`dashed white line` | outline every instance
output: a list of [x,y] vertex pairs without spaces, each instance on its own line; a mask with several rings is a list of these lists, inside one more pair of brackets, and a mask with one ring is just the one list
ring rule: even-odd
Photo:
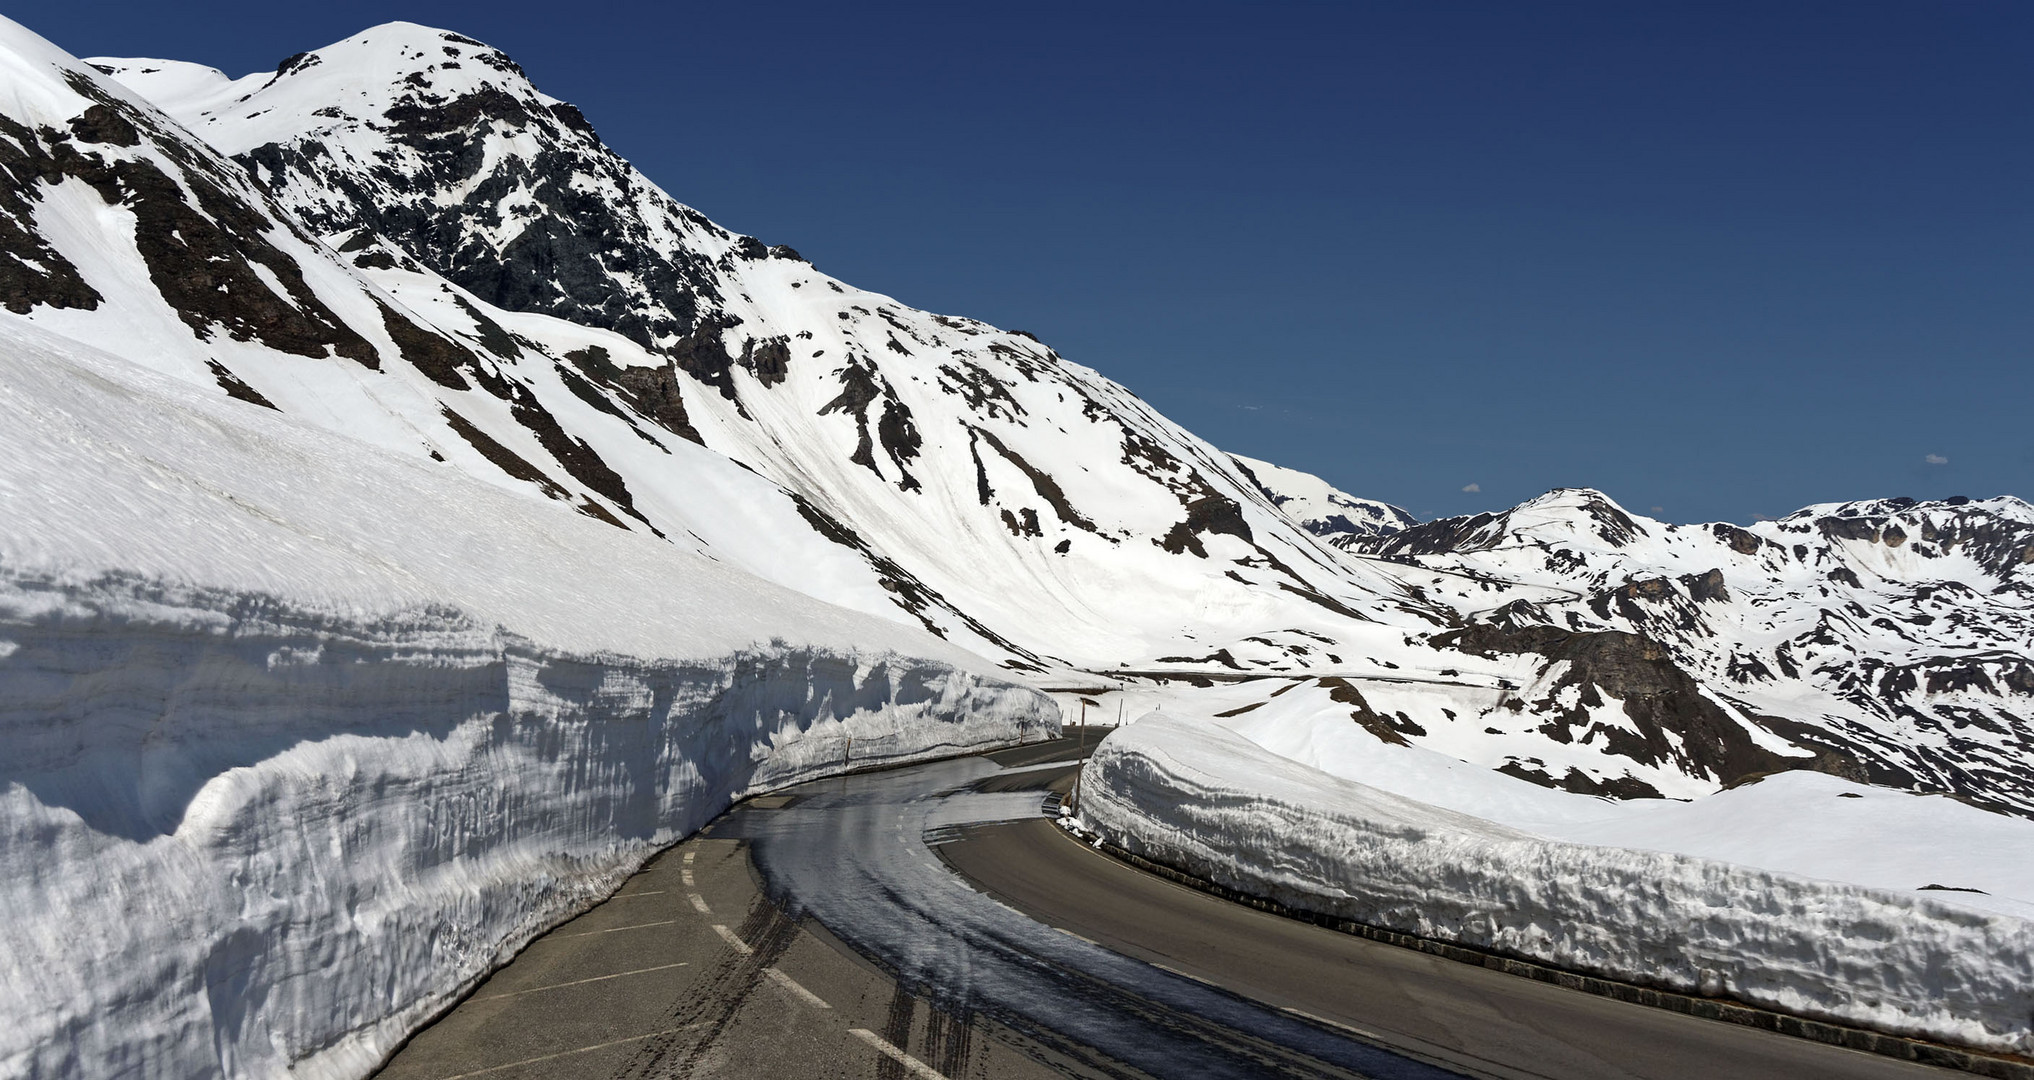
[[700,1022],[679,1027],[661,1030],[545,1055],[524,1059],[440,1078],[440,1080],[460,1080],[517,1067],[666,1035],[675,1034],[707,1026],[707,1022]]
[[850,1030],[850,1034],[864,1041],[880,1052],[902,1064],[909,1072],[923,1080],[947,1080],[944,1076],[918,1059],[867,1029],[856,1028]]
[[709,907],[701,895],[695,892],[688,894],[688,898],[693,908],[699,913],[703,915],[711,915],[712,913]]
[[692,871],[688,865],[687,867],[681,868],[681,880],[683,885],[688,888],[696,887],[696,882]]
[[718,934],[732,947],[742,954],[747,955],[751,954],[753,950],[750,946],[731,930],[722,924],[713,924],[713,930]]
[[675,924],[679,920],[665,920],[659,921],[591,931],[553,935],[558,938],[570,938],[617,932]]
[[686,866],[691,866],[694,862],[696,852],[688,850],[683,855],[682,863]]
[[496,993],[477,996],[474,1000],[490,1000],[517,996],[565,987],[573,986],[620,978],[633,975],[688,966],[688,962],[679,962],[577,980],[557,983],[520,990]]
[[830,1004],[794,980],[775,966],[761,968],[762,974],[768,977],[778,985],[809,1005],[819,1009],[831,1009]]

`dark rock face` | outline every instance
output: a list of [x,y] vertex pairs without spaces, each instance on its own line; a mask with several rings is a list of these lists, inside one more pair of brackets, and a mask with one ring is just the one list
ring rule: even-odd
[[58,182],[65,174],[52,157],[44,139],[55,142],[54,132],[37,133],[8,117],[0,116],[0,171],[4,171],[6,183],[0,183],[0,305],[17,314],[26,314],[38,306],[94,310],[104,298],[81,277],[76,267],[47,243],[36,229],[33,204],[41,199],[41,185]]
[[1008,447],[994,434],[986,429],[975,428],[976,435],[1030,480],[1036,493],[1046,502],[1063,524],[1090,532],[1097,531],[1094,523],[1074,509],[1057,482],[1051,475],[1037,468]]
[[1177,554],[1189,551],[1202,558],[1207,558],[1207,550],[1198,537],[1209,534],[1233,535],[1249,543],[1254,543],[1252,533],[1242,514],[1240,504],[1225,496],[1213,492],[1186,503],[1186,519],[1172,527],[1168,534],[1158,542],[1166,551]]
[[[310,226],[325,233],[370,228],[445,278],[504,309],[547,314],[619,333],[654,351],[667,352],[700,328],[703,314],[721,305],[713,263],[692,247],[660,240],[651,227],[674,229],[742,246],[740,240],[681,207],[675,220],[645,222],[641,183],[624,161],[603,145],[577,108],[488,85],[451,97],[434,91],[428,74],[415,72],[402,99],[370,122],[393,144],[392,150],[366,174],[342,164],[316,138],[257,147],[239,156],[254,177],[281,196],[295,177],[309,177],[345,198],[296,205]],[[506,72],[520,72],[504,55],[473,45],[461,59]],[[522,135],[534,151],[502,155],[489,167],[487,145],[507,135]],[[509,197],[526,198],[533,208],[510,222],[498,210]],[[453,190],[464,196],[449,204],[436,196]],[[755,258],[771,257],[770,250],[755,243]]]
[[1317,685],[1329,690],[1330,699],[1338,703],[1352,706],[1351,719],[1381,741],[1396,745],[1410,745],[1406,736],[1427,736],[1427,731],[1402,712],[1388,716],[1377,712],[1363,697],[1358,689],[1344,678],[1332,677],[1320,679]]
[[[25,190],[30,179],[48,184],[72,177],[93,188],[107,204],[124,206],[135,218],[134,241],[157,291],[202,340],[223,329],[231,338],[306,357],[344,356],[374,368],[378,361],[372,346],[330,310],[306,284],[300,267],[269,240],[268,233],[285,227],[233,192],[233,181],[175,135],[82,76],[70,76],[71,88],[96,102],[71,122],[72,135],[46,129],[33,133],[9,119],[0,130],[12,144],[0,157]],[[12,260],[0,260],[0,286],[12,309],[25,312],[38,303],[91,308],[99,300],[72,267],[26,231],[25,197],[16,189],[12,206],[0,200],[17,232],[7,249]],[[179,169],[175,179],[151,160],[104,157],[79,145],[137,146],[145,139]],[[44,282],[34,287],[4,269],[24,270],[23,256],[45,265]],[[282,285],[282,295],[269,286],[270,279]]]
[[1679,579],[1687,590],[1692,600],[1698,603],[1715,602],[1728,603],[1731,599],[1721,568],[1713,568],[1702,575],[1682,575]]
[[617,390],[637,414],[693,443],[703,445],[703,440],[690,421],[673,368],[623,368],[615,365],[604,348],[594,346],[567,354],[566,359],[583,375],[595,384]]
[[919,455],[922,442],[912,421],[911,411],[897,395],[894,388],[873,364],[857,361],[840,370],[841,393],[818,411],[821,416],[838,411],[853,415],[858,431],[858,445],[850,459],[880,476],[884,475],[875,460],[871,435],[870,406],[880,403],[881,407],[875,430],[887,455],[899,474],[897,485],[900,490],[918,490],[921,486],[908,470],[907,464]]
[[[1479,656],[1529,653],[1569,664],[1542,701],[1527,707],[1546,718],[1539,730],[1557,742],[1603,740],[1608,752],[1649,766],[1668,765],[1685,773],[1726,783],[1746,774],[1802,767],[1800,759],[1784,758],[1757,745],[1743,727],[1702,691],[1698,682],[1673,662],[1663,645],[1638,635],[1615,631],[1580,633],[1549,626],[1511,629],[1481,623],[1435,637],[1435,644]],[[1622,700],[1624,712],[1638,732],[1591,722],[1587,710],[1604,705],[1603,693]],[[1563,710],[1555,701],[1562,689],[1579,686],[1578,706]]]

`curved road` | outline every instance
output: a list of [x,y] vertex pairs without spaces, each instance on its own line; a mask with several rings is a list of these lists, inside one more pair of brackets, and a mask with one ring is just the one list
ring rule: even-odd
[[888,971],[899,984],[957,1014],[982,1014],[1101,1074],[1170,1077],[1356,1076],[1421,1078],[1454,1075],[1582,1078],[1943,1077],[1942,1071],[1750,1029],[1622,1003],[1343,935],[1221,901],[1121,865],[1064,836],[1045,816],[1046,788],[1071,776],[1050,746],[807,784],[767,808],[744,806],[712,829],[714,837],[744,839],[771,898],[794,918],[809,918]]
[[1940,1070],[1606,999],[1317,928],[1210,897],[1118,863],[1067,837],[1045,816],[1049,795],[1071,782],[1073,739],[988,755],[826,780],[750,800],[648,864],[609,900],[541,937],[391,1058],[381,1080],[642,1080],[701,1077],[824,1077],[842,1080],[1049,1080],[1053,1077],[1156,1078],[1293,1077],[1318,1078],[1558,1077],[1562,1080],[1950,1077]]

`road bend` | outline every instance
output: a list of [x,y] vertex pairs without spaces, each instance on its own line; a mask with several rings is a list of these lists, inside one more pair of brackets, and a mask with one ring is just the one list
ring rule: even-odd
[[819,781],[746,802],[651,863],[606,904],[546,935],[405,1048],[382,1073],[389,1080],[701,1077],[1017,1078],[1445,1077],[1688,1080],[1742,1077],[1937,1079],[1957,1074],[1728,1024],[1631,1005],[1333,932],[1217,899],[1122,865],[1069,838],[1049,821],[1049,807],[1071,781],[1075,739],[980,756]]

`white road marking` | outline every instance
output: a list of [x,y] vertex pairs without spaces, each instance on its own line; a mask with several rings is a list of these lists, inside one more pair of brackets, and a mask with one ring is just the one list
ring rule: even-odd
[[[1156,961],[1146,961],[1153,966],[1175,975],[1207,985],[1215,985],[1208,980],[1202,977]],[[1320,1019],[1312,1017],[1308,1014],[1310,1019]]]
[[762,968],[762,974],[768,977],[780,986],[807,1004],[820,1009],[828,1009],[832,1008],[827,1002],[794,980],[775,966]]
[[611,899],[623,899],[640,896],[662,895],[666,894],[666,890],[643,890],[641,891],[615,894]]
[[692,870],[688,866],[681,869],[681,880],[683,885],[689,888],[697,887]]
[[1091,945],[1101,947],[1099,943],[1090,938],[1070,930],[1060,927],[1052,927],[1059,932]]
[[697,892],[688,894],[688,898],[691,904],[697,912],[703,915],[711,915],[711,910],[702,897]]
[[477,996],[474,1000],[489,1000],[505,998],[554,989],[620,978],[633,975],[687,966],[686,961],[582,979],[557,983],[525,989]]
[[1281,1006],[1281,1011],[1304,1018],[1321,1025],[1337,1029],[1354,1035],[1364,1040],[1384,1045],[1384,1037],[1371,1031],[1326,1018],[1304,1010],[1289,1006]]
[[517,1067],[666,1035],[680,1033],[706,1026],[708,1022],[699,1022],[679,1027],[661,1030],[545,1055],[534,1057],[440,1078],[440,1080],[460,1080]]
[[683,864],[688,867],[694,863],[696,852],[688,850],[683,855]]
[[899,1062],[914,1075],[924,1080],[947,1080],[944,1076],[918,1059],[867,1029],[856,1028],[850,1030],[850,1034],[865,1041],[880,1052]]
[[560,938],[573,938],[583,936],[593,936],[598,934],[611,933],[674,924],[679,920],[664,920],[662,921],[631,925],[606,929],[566,934],[554,935]]
[[731,930],[722,924],[713,924],[713,929],[732,947],[742,954],[747,955],[751,954],[753,950],[750,946]]

